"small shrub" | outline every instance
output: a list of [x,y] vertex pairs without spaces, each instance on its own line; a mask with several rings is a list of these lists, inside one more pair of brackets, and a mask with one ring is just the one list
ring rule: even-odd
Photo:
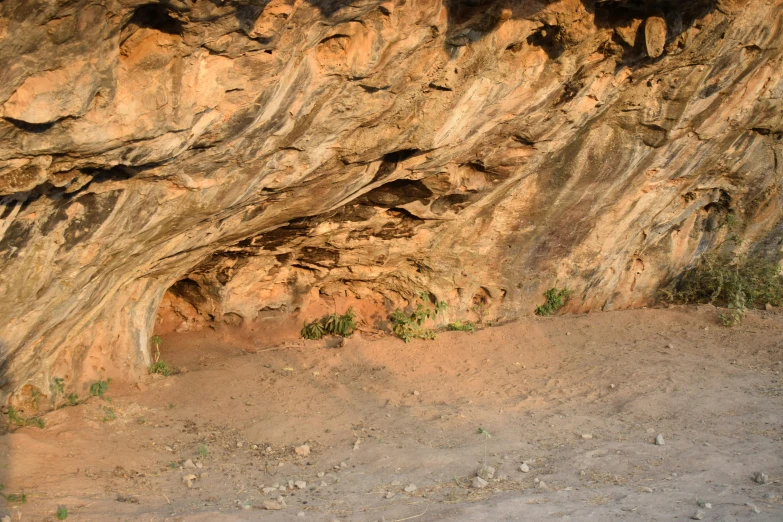
[[4,498],[8,503],[26,504],[27,500],[26,494],[23,492],[19,494],[6,494],[2,493],[4,486],[0,483],[0,497]]
[[458,321],[453,322],[447,325],[447,329],[451,331],[474,332],[476,329],[475,325],[469,321],[464,322]]
[[207,458],[208,454],[208,446],[205,444],[200,444],[198,448],[198,452],[201,457],[203,458]]
[[[398,308],[391,314],[390,318],[394,334],[408,343],[413,339],[436,339],[436,334],[433,330],[423,328],[423,324],[427,319],[434,318],[441,313],[447,308],[447,304],[442,301],[435,304],[434,308],[418,303],[415,309],[411,313],[407,313]],[[422,301],[428,302],[430,300],[425,292],[420,295]]]
[[45,423],[43,419],[38,417],[25,417],[20,414],[14,407],[10,407],[8,412],[8,416],[9,422],[19,427],[34,426],[42,429],[45,427]]
[[92,384],[89,389],[89,394],[92,398],[96,396],[101,398],[105,398],[105,394],[108,390],[110,383],[111,385],[112,379],[110,378],[106,380],[100,380]]
[[67,508],[64,506],[58,506],[56,515],[58,520],[65,520],[67,519],[69,514]]
[[543,294],[546,300],[545,304],[538,306],[535,310],[535,314],[541,316],[550,316],[556,312],[565,305],[570,295],[569,290],[565,288],[559,289],[552,287]]
[[149,367],[149,374],[158,374],[166,376],[170,376],[172,372],[168,364],[164,361],[160,360],[160,345],[162,341],[160,337],[156,335],[152,337],[151,342],[155,345],[156,349],[154,361]]
[[673,284],[661,291],[666,300],[684,303],[709,303],[729,308],[729,312],[720,314],[720,321],[727,326],[735,326],[741,324],[745,317],[748,308],[760,307],[768,303],[777,306],[783,304],[783,278],[779,264],[757,257],[751,258],[736,256],[729,253],[710,253],[704,255]]
[[67,396],[66,397],[70,406],[76,406],[78,403],[78,397],[77,395],[72,393]]
[[353,334],[356,328],[355,314],[351,307],[344,315],[331,314],[324,317],[311,323],[305,323],[301,333],[303,338],[311,340],[316,340],[320,339],[326,335],[333,335],[347,337]]

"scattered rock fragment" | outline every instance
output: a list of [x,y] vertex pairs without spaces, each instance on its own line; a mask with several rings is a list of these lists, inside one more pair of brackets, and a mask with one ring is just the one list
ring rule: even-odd
[[755,504],[748,502],[748,503],[744,504],[752,510],[750,511],[752,511],[757,514],[761,513],[761,511]]
[[484,488],[489,485],[489,481],[485,480],[479,476],[475,476],[477,477],[474,477],[471,483],[471,487],[474,488],[479,489]]
[[589,440],[593,438],[593,435],[589,433],[585,433],[581,435],[582,439],[587,440]]
[[324,472],[320,472],[317,474],[318,478],[322,478],[326,475],[325,474]]
[[767,484],[769,480],[769,479],[768,475],[762,472],[755,472],[752,477],[753,481],[757,483],[758,484]]
[[295,453],[300,456],[302,457],[306,457],[310,455],[310,451],[311,451],[310,447],[307,443],[302,445],[295,448]]
[[318,486],[322,487],[326,487],[327,485],[328,484],[324,481],[321,481],[320,485]]
[[547,490],[548,488],[548,487],[544,481],[539,481],[537,484],[537,489],[543,490]]
[[265,487],[261,490],[264,494],[268,494],[277,491],[277,488],[271,487]]
[[530,470],[530,466],[529,468],[528,464],[523,462],[520,467],[519,470],[524,473],[528,473]]
[[662,435],[663,434],[658,434],[655,439],[655,444],[659,446],[661,446],[665,445],[665,441]]
[[414,484],[410,484],[404,488],[404,491],[408,493],[410,493],[414,492],[418,489],[416,485]]
[[184,476],[183,476],[182,480],[186,485],[189,488],[191,488],[193,484],[193,481],[197,479],[197,476],[194,474],[188,474]]
[[305,481],[298,481],[294,482],[294,484],[298,489],[302,490],[306,488],[307,484]]
[[395,493],[390,491],[386,493],[385,497],[386,499],[390,499],[394,497],[395,495]]
[[697,510],[691,517],[691,519],[696,520],[702,520],[705,518],[706,514],[703,510]]
[[191,459],[187,459],[183,465],[183,468],[188,469],[197,469],[196,466]]
[[278,501],[274,500],[263,501],[263,508],[266,510],[281,510],[284,508],[283,507]]

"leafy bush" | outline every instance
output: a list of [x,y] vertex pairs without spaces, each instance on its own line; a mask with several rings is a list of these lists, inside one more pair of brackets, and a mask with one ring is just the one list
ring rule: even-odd
[[8,411],[8,416],[9,422],[19,427],[34,426],[43,429],[45,426],[44,419],[37,417],[25,417],[20,414],[14,407],[10,407]]
[[721,322],[727,326],[735,326],[741,324],[748,308],[760,307],[768,303],[777,306],[783,304],[783,277],[779,264],[756,257],[748,258],[726,253],[711,253],[703,255],[696,264],[682,275],[677,282],[662,290],[664,297],[671,301],[686,303],[709,303],[729,308],[729,312],[720,316]]
[[313,340],[320,339],[326,335],[333,335],[347,337],[353,334],[356,328],[355,314],[351,307],[344,315],[331,314],[324,317],[311,323],[305,323],[301,333],[302,337],[306,339]]
[[156,335],[152,337],[151,342],[155,345],[156,349],[154,361],[149,367],[149,374],[158,374],[166,376],[170,376],[172,372],[171,369],[165,361],[160,360],[160,345],[162,341],[160,337]]
[[455,331],[474,332],[476,329],[475,325],[469,321],[464,322],[458,321],[453,322],[447,325],[447,329],[451,331]]
[[685,272],[677,283],[664,291],[669,299],[685,303],[711,303],[721,306],[727,306],[732,303],[738,305],[740,300],[737,296],[741,294],[745,296],[744,301],[746,307],[762,306],[768,303],[777,306],[783,303],[783,276],[779,265],[760,258],[749,258],[735,257],[730,254],[718,254],[712,253],[702,256],[694,266]]
[[535,314],[541,316],[549,316],[553,314],[565,305],[570,295],[568,288],[558,289],[554,287],[548,290],[543,294],[546,300],[545,304],[538,306],[535,310]]
[[[436,334],[433,330],[423,328],[424,322],[428,319],[433,318],[438,314],[443,312],[448,307],[445,302],[441,301],[435,304],[434,308],[418,303],[416,307],[411,313],[407,313],[398,308],[391,314],[390,318],[394,334],[408,343],[413,339],[436,339]],[[425,292],[420,295],[422,301],[429,301],[428,297]]]
[[89,389],[89,396],[97,396],[101,398],[105,398],[104,395],[108,389],[109,385],[112,381],[110,377],[109,379],[105,380],[100,380],[92,384]]

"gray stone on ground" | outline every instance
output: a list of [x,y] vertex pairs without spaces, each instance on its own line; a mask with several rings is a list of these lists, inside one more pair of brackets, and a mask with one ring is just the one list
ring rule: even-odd
[[757,472],[755,473],[754,473],[752,479],[753,477],[754,482],[758,483],[759,484],[767,484],[769,480],[769,479],[768,475],[762,472]]
[[474,488],[479,489],[487,487],[489,485],[488,481],[485,480],[479,476],[475,476],[477,477],[474,477],[471,483],[471,487]]
[[655,444],[659,446],[661,446],[665,445],[665,441],[662,435],[663,434],[658,434],[655,439]]
[[530,466],[529,468],[528,464],[523,462],[520,467],[519,470],[524,473],[528,473],[530,470]]
[[706,514],[703,510],[697,510],[691,517],[691,519],[696,520],[702,520],[705,518]]
[[414,492],[418,489],[416,485],[414,484],[410,484],[404,488],[404,491],[408,493],[410,493]]

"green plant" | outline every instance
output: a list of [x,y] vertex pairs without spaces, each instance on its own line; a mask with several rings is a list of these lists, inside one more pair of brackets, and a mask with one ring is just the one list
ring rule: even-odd
[[57,403],[57,398],[64,394],[64,378],[55,377],[52,384],[50,385],[50,389],[52,393],[53,402]]
[[67,508],[64,506],[58,506],[56,515],[58,520],[65,520],[67,519],[69,514]]
[[306,339],[313,340],[321,339],[324,335],[333,335],[347,337],[353,334],[356,328],[355,314],[351,307],[344,315],[331,314],[324,317],[311,323],[305,323],[301,333],[302,337]]
[[105,398],[104,395],[108,390],[109,385],[112,383],[112,379],[110,378],[106,380],[100,380],[92,384],[89,389],[89,393],[91,397],[97,396],[101,398]]
[[19,427],[34,426],[42,429],[45,427],[45,423],[43,419],[39,417],[25,417],[20,414],[14,407],[10,407],[8,413],[9,422],[14,424]]
[[152,337],[151,342],[156,348],[155,354],[154,361],[149,367],[149,374],[158,374],[166,376],[170,376],[172,372],[168,365],[165,361],[160,360],[160,345],[162,341],[160,337],[156,335]]
[[713,252],[704,255],[675,282],[660,291],[666,300],[687,303],[709,303],[729,308],[729,313],[719,315],[723,325],[732,326],[741,324],[749,308],[762,306],[768,303],[777,306],[783,303],[783,277],[780,266],[776,263],[757,257],[736,256],[729,252],[717,253]]
[[6,494],[2,493],[4,486],[0,483],[0,496],[4,498],[7,502],[11,503],[26,504],[27,500],[26,494],[23,492],[19,494]]
[[[410,313],[404,311],[398,308],[391,314],[390,318],[394,334],[408,343],[413,339],[436,339],[436,334],[434,330],[422,328],[424,323],[427,319],[432,319],[447,309],[447,304],[442,301],[436,303],[434,307],[426,306],[421,303],[417,303],[416,308]],[[430,302],[426,293],[422,292],[420,295],[421,301]]]
[[200,444],[198,448],[198,452],[199,454],[202,458],[206,458],[208,455],[208,446],[205,444]]
[[468,321],[464,322],[458,321],[453,322],[447,325],[448,330],[454,331],[473,332],[477,329],[472,322]]
[[78,395],[72,393],[67,396],[66,397],[70,406],[76,406],[78,403]]
[[490,433],[482,427],[479,427],[477,433],[484,436],[484,456],[482,464],[486,466],[487,450],[487,444],[488,440],[492,437]]
[[544,304],[539,306],[535,310],[535,314],[541,316],[549,316],[553,314],[565,305],[570,295],[568,288],[559,289],[554,287],[548,290],[543,294],[546,300]]

